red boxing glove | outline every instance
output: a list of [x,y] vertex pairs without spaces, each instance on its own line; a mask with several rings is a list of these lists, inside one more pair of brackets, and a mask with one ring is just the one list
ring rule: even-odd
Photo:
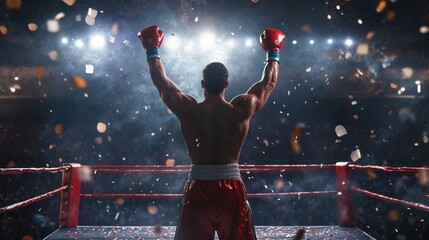
[[276,29],[270,28],[266,28],[262,33],[260,36],[260,40],[261,46],[264,50],[266,52],[270,50],[276,51],[280,51],[280,50],[285,39],[285,35],[280,31]]
[[145,49],[158,48],[161,46],[164,36],[164,35],[161,29],[156,25],[152,26],[150,26],[143,29],[138,33],[138,36],[144,48]]

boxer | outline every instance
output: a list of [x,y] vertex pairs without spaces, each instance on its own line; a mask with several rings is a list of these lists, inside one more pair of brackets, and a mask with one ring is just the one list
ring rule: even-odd
[[159,49],[165,36],[159,26],[151,26],[143,29],[137,34],[146,52],[146,57],[152,81],[165,104],[178,118],[181,130],[189,155],[191,163],[191,169],[184,190],[183,206],[176,232],[175,240],[197,240],[214,239],[216,230],[220,240],[245,240],[256,239],[250,209],[245,196],[246,190],[239,173],[238,163],[242,146],[249,129],[249,123],[252,116],[265,105],[277,82],[279,67],[280,50],[286,36],[281,31],[270,28],[265,29],[260,36],[261,47],[266,53],[266,61],[261,80],[252,85],[246,93],[237,96],[229,102],[225,100],[225,90],[228,85],[228,70],[222,63],[216,62],[210,63],[203,69],[201,83],[204,93],[204,100],[200,103],[193,97],[181,91],[166,75],[160,56]]

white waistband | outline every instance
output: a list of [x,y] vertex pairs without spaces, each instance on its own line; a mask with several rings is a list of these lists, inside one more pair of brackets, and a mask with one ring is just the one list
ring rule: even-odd
[[189,175],[188,174],[188,179],[193,180],[222,180],[235,179],[240,180],[241,178],[238,164],[226,164],[222,165],[191,165],[191,169]]

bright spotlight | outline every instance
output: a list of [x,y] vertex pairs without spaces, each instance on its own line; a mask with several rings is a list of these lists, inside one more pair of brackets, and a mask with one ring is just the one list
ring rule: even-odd
[[176,36],[171,36],[166,39],[165,44],[167,48],[173,50],[177,49],[180,45],[180,39]]
[[251,39],[247,39],[245,42],[245,46],[250,47],[252,46],[253,42]]
[[64,37],[61,39],[62,44],[67,44],[68,42],[68,38]]
[[331,38],[327,40],[328,45],[329,44],[333,44],[333,38],[332,40]]
[[100,35],[95,35],[90,37],[90,47],[94,49],[101,49],[105,46],[106,38]]
[[200,39],[200,45],[202,45],[204,47],[208,47],[212,45],[215,41],[215,36],[212,32],[206,31],[201,35],[199,41]]
[[75,41],[75,46],[78,48],[82,48],[84,45],[83,41],[79,39]]
[[345,41],[345,45],[348,46],[352,46],[353,45],[353,41],[350,39],[346,39]]

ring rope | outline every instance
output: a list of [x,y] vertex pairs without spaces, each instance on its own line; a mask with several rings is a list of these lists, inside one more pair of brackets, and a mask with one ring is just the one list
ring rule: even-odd
[[383,166],[367,165],[363,165],[349,164],[348,167],[355,169],[360,169],[381,170],[389,172],[412,172],[425,171],[429,171],[429,168],[427,167],[397,167]]
[[[117,172],[115,173],[123,172],[147,172],[170,173],[188,173],[190,169],[190,165],[178,165],[174,166],[158,165],[124,165],[120,166],[112,165],[88,165],[87,167],[95,172]],[[336,165],[334,164],[311,164],[309,165],[240,165],[239,168],[241,172],[265,172],[278,171],[282,172],[289,171],[315,170],[326,169],[335,169]]]
[[50,197],[54,194],[64,190],[69,187],[67,186],[63,186],[59,188],[41,195],[25,200],[8,206],[0,208],[0,214],[4,212],[11,211],[21,207],[26,206],[28,205],[44,199]]
[[394,203],[405,205],[419,209],[425,211],[429,212],[429,206],[419,203],[408,201],[398,199],[375,193],[371,192],[370,191],[355,187],[356,186],[351,186],[351,189],[355,191],[359,192],[365,195],[369,196],[383,200]]
[[[91,194],[80,194],[81,197],[96,198],[179,198],[183,197],[183,194],[125,194],[119,193],[117,194],[99,193]],[[276,193],[247,193],[246,196],[250,198],[259,197],[274,197],[297,196],[317,195],[328,194],[335,194],[338,192],[336,191],[315,191],[311,192],[298,192]]]
[[68,170],[69,168],[69,166],[60,166],[62,167],[43,168],[0,168],[0,175],[16,174],[31,173],[56,173],[62,171]]

